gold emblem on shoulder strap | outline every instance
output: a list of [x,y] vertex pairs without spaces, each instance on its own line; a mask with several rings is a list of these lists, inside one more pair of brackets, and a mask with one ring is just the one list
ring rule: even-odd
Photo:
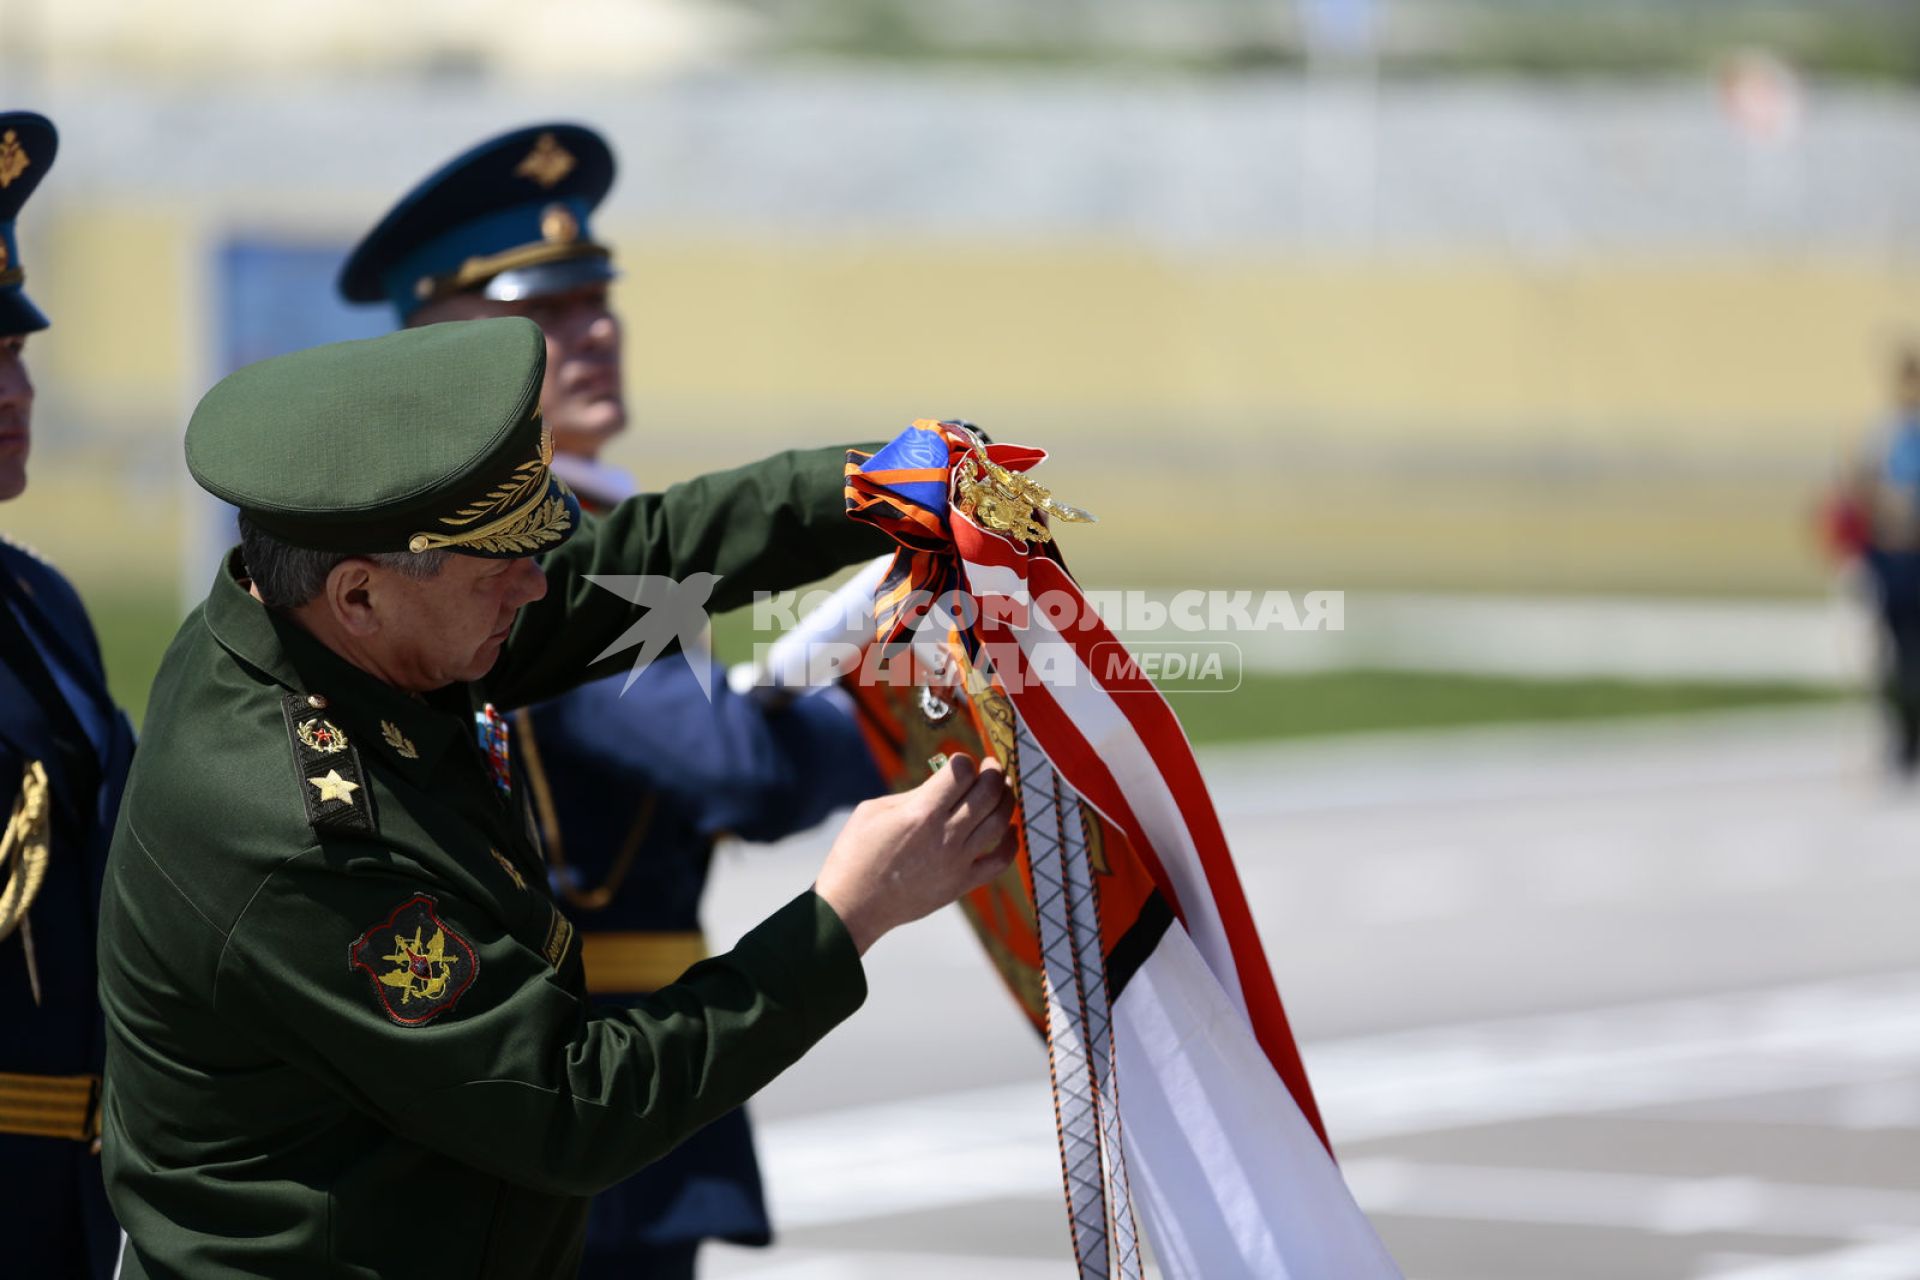
[[560,144],[551,132],[540,134],[533,148],[522,160],[515,170],[516,176],[525,177],[545,189],[550,189],[566,177],[576,165],[575,157]]
[[328,833],[353,831],[369,833],[375,830],[372,789],[364,797],[355,794],[365,788],[365,775],[358,750],[339,727],[325,718],[311,714],[317,701],[324,706],[325,699],[290,690],[282,694],[282,709],[292,751],[303,809],[309,824]]
[[18,140],[16,131],[10,129],[0,136],[0,188],[9,187],[30,165],[30,159]]
[[338,727],[321,717],[311,717],[296,725],[296,733],[302,743],[310,749],[321,754],[335,754],[346,749],[349,745],[347,737]]
[[381,729],[384,740],[395,753],[405,759],[414,760],[419,758],[417,748],[390,720],[381,720]]

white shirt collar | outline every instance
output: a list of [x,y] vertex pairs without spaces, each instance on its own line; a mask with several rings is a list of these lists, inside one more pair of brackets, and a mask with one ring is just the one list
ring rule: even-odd
[[638,492],[638,487],[632,475],[625,470],[576,455],[555,453],[550,470],[592,506],[610,507]]

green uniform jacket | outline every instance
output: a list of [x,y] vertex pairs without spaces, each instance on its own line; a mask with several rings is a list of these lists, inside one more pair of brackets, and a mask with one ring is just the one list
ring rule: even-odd
[[518,798],[504,799],[475,740],[473,710],[489,699],[503,709],[545,697],[631,661],[631,651],[593,663],[639,612],[583,575],[720,573],[711,609],[812,580],[881,549],[842,513],[841,450],[789,454],[630,501],[550,554],[548,596],[524,610],[485,687],[459,685],[413,699],[352,666],[250,597],[232,558],[167,651],[110,853],[100,927],[101,986],[108,1031],[103,1155],[112,1204],[129,1235],[124,1277],[542,1277],[574,1274],[591,1193],[620,1181],[765,1085],[863,1002],[860,958],[836,914],[809,890],[719,955],[630,1011],[591,1008],[572,927],[548,895],[544,866]]

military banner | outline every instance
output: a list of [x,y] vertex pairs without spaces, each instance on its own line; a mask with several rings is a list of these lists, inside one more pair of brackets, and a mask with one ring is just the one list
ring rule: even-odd
[[1138,1275],[1131,1209],[1137,1204],[1162,1270],[1172,1277],[1373,1277],[1399,1274],[1341,1179],[1218,820],[1188,742],[1169,705],[1087,603],[1052,543],[1052,522],[1082,518],[1024,475],[1046,456],[1038,450],[988,443],[964,424],[920,421],[874,456],[849,455],[849,513],[893,532],[902,549],[859,576],[773,651],[773,679],[814,683],[830,668],[856,701],[874,758],[899,788],[914,785],[956,751],[1003,762],[1020,798],[1021,857],[1007,873],[962,904],[1015,1001],[1049,1043],[1070,1225],[1081,1276]]

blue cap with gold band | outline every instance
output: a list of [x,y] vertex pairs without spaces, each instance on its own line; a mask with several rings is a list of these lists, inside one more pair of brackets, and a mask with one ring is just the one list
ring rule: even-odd
[[16,220],[20,209],[51,167],[57,150],[57,131],[47,118],[31,111],[0,112],[0,337],[46,330],[50,322],[24,293],[25,275],[16,238]]
[[485,141],[446,164],[407,193],[348,256],[336,286],[347,302],[392,304],[403,324],[424,304],[458,293],[474,291],[503,302],[542,296],[614,279],[609,249],[592,238],[588,220],[611,187],[616,166],[610,148],[598,133],[581,125],[556,123],[525,127]]

